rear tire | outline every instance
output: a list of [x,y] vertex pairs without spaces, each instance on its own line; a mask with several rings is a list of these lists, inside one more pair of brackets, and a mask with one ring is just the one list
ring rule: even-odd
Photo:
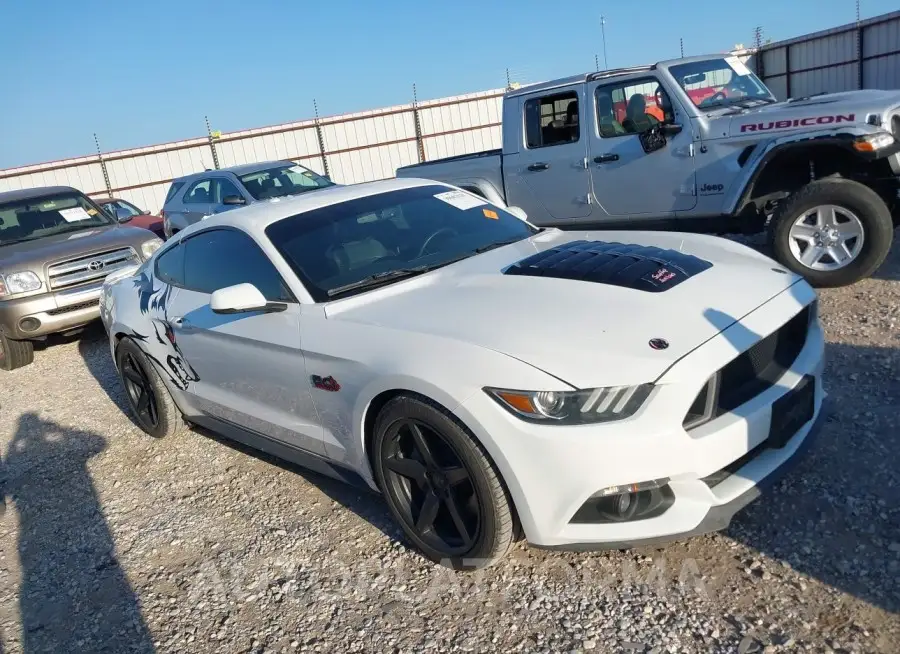
[[[514,541],[517,531],[512,504],[498,472],[480,443],[451,414],[438,404],[417,396],[403,395],[390,400],[383,408],[376,419],[372,458],[375,476],[393,516],[411,542],[430,559],[453,569],[472,570],[490,566],[504,557]],[[423,440],[426,444],[424,450],[419,446]]]
[[[811,182],[787,198],[779,204],[770,223],[770,241],[776,259],[784,266],[807,279],[814,287],[839,287],[853,284],[872,275],[885,260],[891,247],[894,228],[889,208],[877,193],[863,184],[851,180],[832,178]],[[811,267],[800,260],[807,251],[806,247],[813,247],[818,241],[812,240],[807,244],[796,236],[797,230],[806,227],[818,234],[816,218],[809,218],[803,225],[797,225],[807,216],[813,216],[818,208],[826,212],[828,207],[836,208],[840,223],[831,226],[839,232],[844,228],[861,230],[859,250],[854,252],[857,241],[850,240],[846,250],[836,250],[842,256],[850,252],[849,261],[841,266],[828,269],[830,262],[839,263],[828,254]]]
[[134,422],[146,433],[155,438],[162,438],[175,435],[187,429],[187,424],[156,368],[133,339],[125,337],[116,348],[116,364]]
[[31,364],[33,361],[33,343],[30,341],[10,339],[0,332],[0,370],[9,371]]

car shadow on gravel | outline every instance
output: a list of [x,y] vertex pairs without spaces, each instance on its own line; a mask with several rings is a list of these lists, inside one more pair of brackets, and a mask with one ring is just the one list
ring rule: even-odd
[[87,327],[80,336],[78,343],[79,354],[91,374],[113,403],[130,419],[130,414],[124,389],[120,381],[110,354],[108,337],[101,323],[97,321]]
[[[900,482],[900,365],[900,350],[827,343],[826,356],[829,364],[824,378],[830,410],[825,426],[805,459],[776,486],[736,516],[726,535],[804,574],[892,613],[900,612]],[[762,570],[753,570],[752,576],[762,575]]]
[[[900,610],[900,519],[900,484],[898,480],[900,441],[900,349],[867,347],[826,342],[824,384],[829,396],[823,410],[827,419],[805,457],[780,481],[736,516],[724,534],[798,572],[894,614]],[[757,340],[758,336],[738,323],[726,333],[739,351],[745,339]],[[721,330],[735,323],[734,318],[710,309],[706,317]],[[761,568],[744,568],[754,581],[761,581],[766,571]]]
[[153,640],[142,616],[139,601],[118,561],[114,540],[105,519],[87,466],[88,460],[105,450],[106,440],[96,433],[75,430],[44,419],[34,413],[24,413],[19,419],[16,432],[0,468],[1,494],[9,504],[9,511],[16,513],[19,525],[18,555],[21,572],[19,600],[22,628],[21,650],[25,653],[95,651],[101,642],[104,650],[120,652],[154,652]]

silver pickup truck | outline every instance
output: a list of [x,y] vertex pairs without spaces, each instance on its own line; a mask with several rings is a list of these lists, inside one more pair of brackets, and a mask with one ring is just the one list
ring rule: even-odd
[[110,275],[123,273],[135,269],[162,244],[162,240],[146,229],[120,224],[131,220],[131,212],[118,212],[115,218],[75,188],[59,186],[18,190],[0,193],[0,370],[11,370],[31,363],[33,359],[33,343],[55,333],[69,334],[77,331],[100,316],[99,300],[104,280]]
[[842,286],[870,276],[886,258],[900,214],[900,91],[866,90],[808,96],[779,102],[738,56],[714,55],[666,61],[652,65],[587,74],[511,90],[503,98],[502,149],[427,162],[397,169],[397,176],[426,178],[447,182],[480,195],[494,203],[521,208],[536,225],[567,228],[602,227],[757,233],[766,230],[776,260],[819,286]]

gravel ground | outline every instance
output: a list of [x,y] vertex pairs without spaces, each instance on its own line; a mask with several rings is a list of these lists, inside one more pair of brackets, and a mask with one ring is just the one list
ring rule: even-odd
[[813,451],[776,489],[740,514],[728,531],[656,549],[592,554],[559,554],[517,546],[508,560],[480,574],[456,574],[431,564],[403,545],[380,499],[249,453],[198,431],[161,443],[144,437],[122,413],[124,400],[100,328],[69,342],[57,340],[36,354],[35,365],[0,377],[0,471],[9,508],[0,519],[0,652],[152,651],[233,652],[487,651],[506,652],[897,652],[900,635],[900,460],[900,246],[875,278],[849,288],[823,291],[821,309],[828,333],[828,387],[835,410]]

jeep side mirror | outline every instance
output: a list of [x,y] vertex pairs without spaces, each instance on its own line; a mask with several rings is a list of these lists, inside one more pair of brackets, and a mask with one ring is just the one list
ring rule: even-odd
[[659,126],[664,136],[672,136],[676,135],[682,131],[682,125],[674,123],[663,123]]
[[667,140],[661,125],[656,125],[651,128],[639,134],[639,140],[643,150],[648,154],[659,150],[667,146]]

